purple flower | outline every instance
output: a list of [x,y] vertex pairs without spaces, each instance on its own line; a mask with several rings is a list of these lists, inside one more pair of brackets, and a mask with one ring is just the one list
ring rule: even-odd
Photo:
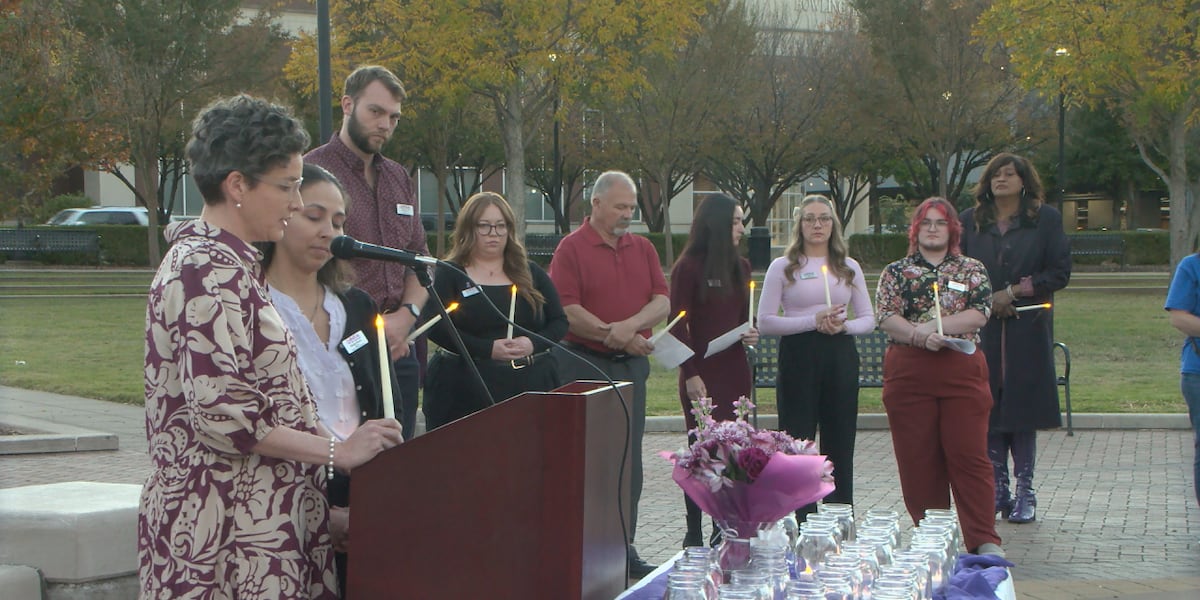
[[737,455],[737,460],[739,468],[746,473],[747,480],[753,482],[761,473],[770,458],[767,452],[760,448],[756,447],[751,447],[741,450]]

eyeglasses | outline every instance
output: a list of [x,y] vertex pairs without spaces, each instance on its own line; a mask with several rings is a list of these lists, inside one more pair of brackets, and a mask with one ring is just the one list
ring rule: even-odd
[[303,180],[303,176],[292,180],[288,180],[284,183],[273,181],[256,175],[248,174],[244,174],[247,178],[272,185],[276,187],[285,193],[289,194],[298,194],[300,190]]
[[497,235],[502,236],[506,235],[508,228],[507,223],[503,222],[494,223],[480,222],[476,224],[476,233],[481,236]]
[[925,219],[919,222],[920,229],[941,229],[947,227],[949,223],[946,219],[941,219],[933,220],[929,219]]
[[812,215],[807,215],[800,220],[805,224],[811,226],[819,222],[821,224],[825,226],[832,224],[833,220],[833,216],[825,215],[818,216]]

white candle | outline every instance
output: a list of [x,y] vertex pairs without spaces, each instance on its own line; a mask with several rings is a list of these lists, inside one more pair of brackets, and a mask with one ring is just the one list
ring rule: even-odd
[[664,329],[651,337],[649,341],[653,344],[677,324],[685,315],[686,311],[681,310],[675,318],[671,321],[668,324]]
[[940,302],[939,287],[937,282],[934,282],[933,286],[933,290],[935,306],[935,316],[937,328],[937,333],[940,337],[943,335],[942,314],[941,315]]
[[[415,339],[442,320],[442,315],[435,315],[431,319],[415,330],[409,335],[409,339]],[[452,302],[446,309],[447,313],[453,312],[458,306],[458,302]]]
[[380,368],[380,381],[382,392],[384,418],[395,419],[395,414],[391,382],[391,365],[388,359],[388,346],[385,333],[384,320],[381,315],[377,315],[375,323],[377,331],[378,345],[378,356]]
[[756,282],[752,280],[749,283],[749,299],[748,322],[752,328],[754,324],[755,310],[754,305],[755,301],[754,294]]
[[827,265],[822,265],[821,269],[822,271],[822,278],[824,285],[825,300],[828,308],[832,307],[830,288],[828,278],[828,269]]
[[517,296],[517,287],[515,284],[511,286],[511,293],[509,313],[508,314],[507,339],[513,339],[513,323],[515,315],[515,307]]
[[1017,307],[1014,309],[1018,312],[1022,312],[1031,310],[1042,309],[1047,309],[1051,308],[1052,304],[1048,303],[1032,305]]

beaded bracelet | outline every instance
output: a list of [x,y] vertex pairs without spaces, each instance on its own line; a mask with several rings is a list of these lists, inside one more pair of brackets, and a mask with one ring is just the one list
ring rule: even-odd
[[332,479],[334,476],[334,458],[336,438],[335,436],[331,436],[329,440],[329,460],[326,467],[327,479]]

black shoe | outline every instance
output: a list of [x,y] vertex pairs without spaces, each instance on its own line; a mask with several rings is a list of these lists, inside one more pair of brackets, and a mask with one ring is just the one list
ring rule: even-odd
[[628,561],[628,574],[630,578],[641,579],[655,570],[656,566],[650,564],[639,558],[630,558]]
[[682,546],[683,548],[704,546],[702,531],[689,530],[683,539]]

